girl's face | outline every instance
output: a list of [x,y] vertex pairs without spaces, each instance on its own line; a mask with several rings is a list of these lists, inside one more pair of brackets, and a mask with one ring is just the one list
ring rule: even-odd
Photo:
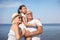
[[22,23],[22,17],[18,16],[14,19],[15,23],[21,24],[19,23]]
[[26,7],[22,7],[22,9],[20,10],[22,13],[26,13],[27,11]]

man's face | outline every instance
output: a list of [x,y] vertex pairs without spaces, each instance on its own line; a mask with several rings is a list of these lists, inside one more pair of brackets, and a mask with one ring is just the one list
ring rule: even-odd
[[22,13],[26,13],[27,12],[27,8],[26,7],[22,7],[22,9],[20,10]]
[[29,11],[27,11],[26,16],[28,19],[32,19],[33,17],[31,12]]

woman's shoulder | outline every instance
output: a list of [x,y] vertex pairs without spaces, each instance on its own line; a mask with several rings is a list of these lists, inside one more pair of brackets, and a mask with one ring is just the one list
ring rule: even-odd
[[11,29],[17,28],[17,25],[15,24],[13,25],[11,25]]
[[19,27],[15,24],[13,25],[12,25],[10,29],[14,31]]

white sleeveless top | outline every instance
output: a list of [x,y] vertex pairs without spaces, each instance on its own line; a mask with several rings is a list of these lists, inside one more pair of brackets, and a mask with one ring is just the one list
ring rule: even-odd
[[11,30],[10,30],[8,34],[8,40],[17,40],[15,34],[15,32]]

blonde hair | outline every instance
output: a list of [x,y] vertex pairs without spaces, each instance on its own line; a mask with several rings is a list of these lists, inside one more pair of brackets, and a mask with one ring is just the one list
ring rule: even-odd
[[12,21],[11,19],[12,25],[14,23],[14,19],[19,16],[20,17],[22,18],[21,14],[16,13],[18,14],[13,14],[12,17]]

